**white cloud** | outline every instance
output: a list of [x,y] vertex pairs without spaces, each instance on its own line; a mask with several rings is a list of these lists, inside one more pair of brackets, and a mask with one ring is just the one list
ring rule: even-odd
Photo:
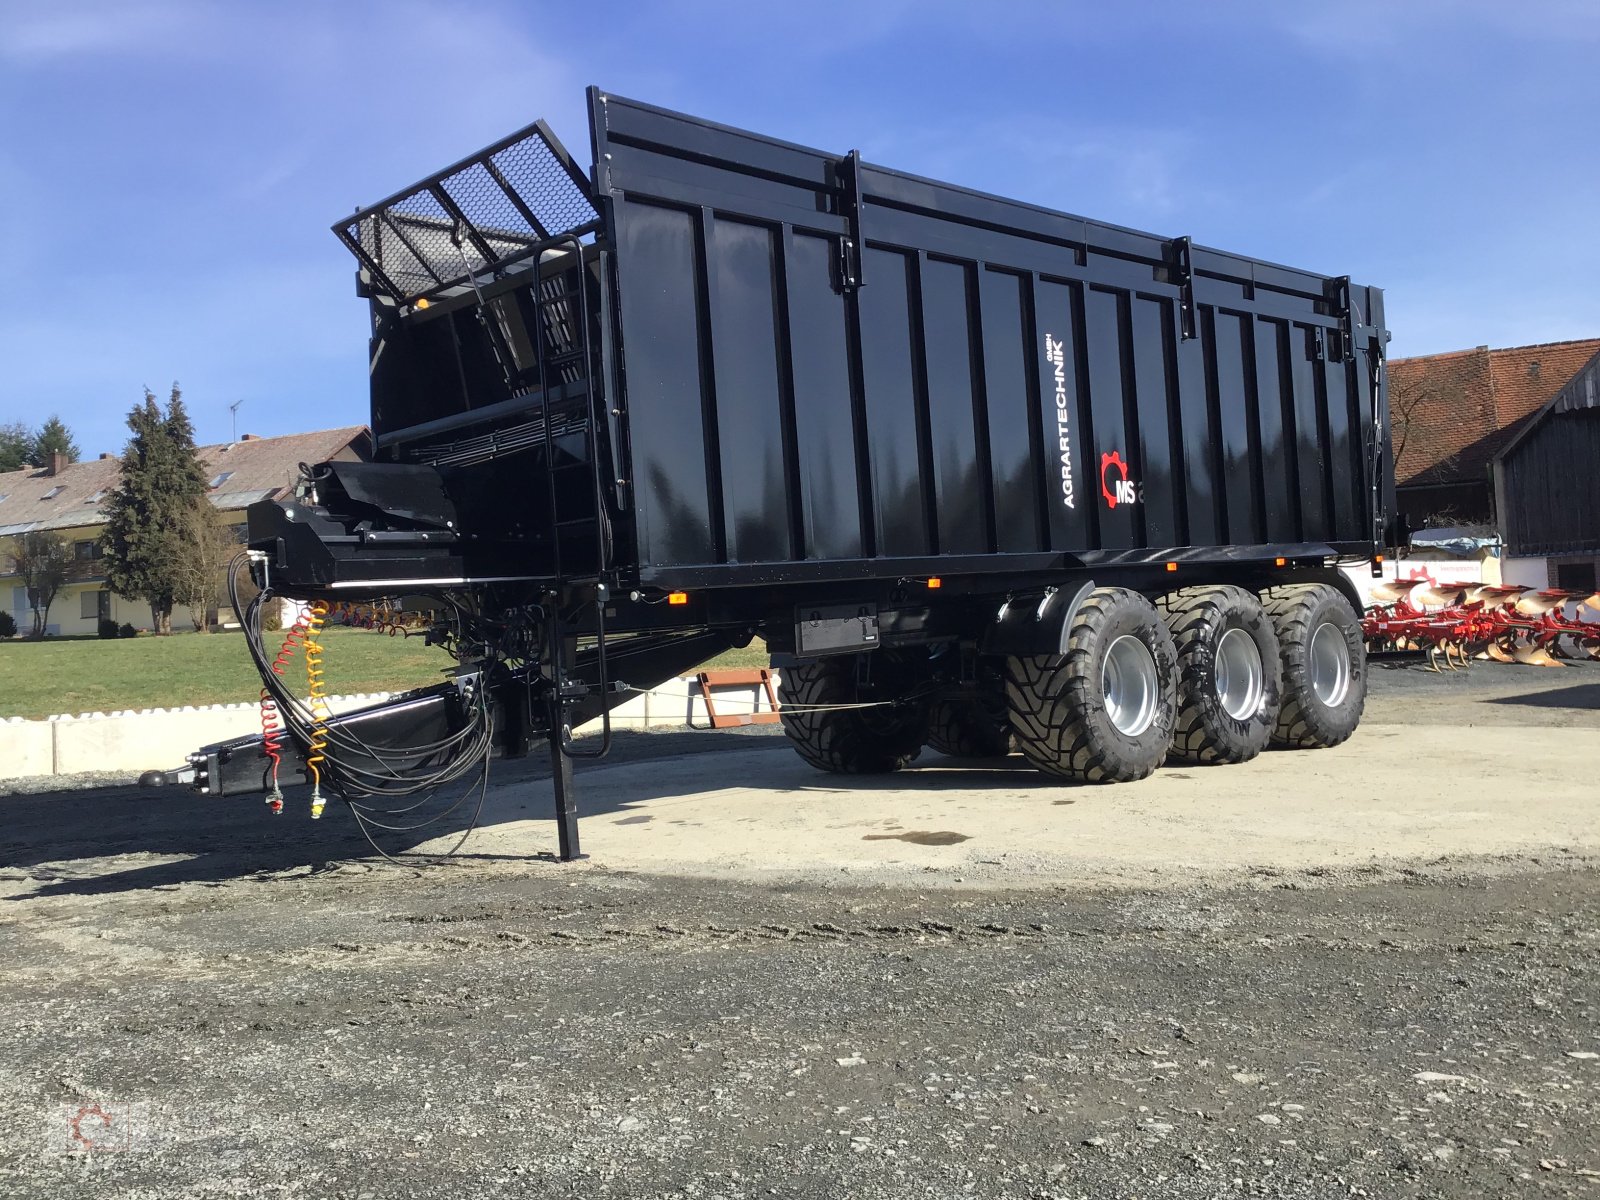
[[20,62],[41,64],[63,59],[103,55],[124,55],[136,53],[189,54],[206,44],[204,39],[195,37],[195,21],[209,14],[193,5],[157,2],[139,3],[111,0],[64,0],[32,10],[16,5],[6,14],[7,32],[0,40],[0,56]]
[[1600,7],[1591,0],[1542,0],[1539,5],[1503,0],[1346,0],[1339,4],[1271,3],[1255,15],[1312,50],[1334,55],[1367,59],[1387,59],[1400,54],[1430,57],[1443,45],[1460,37],[1479,38],[1483,36],[1526,42],[1600,40]]

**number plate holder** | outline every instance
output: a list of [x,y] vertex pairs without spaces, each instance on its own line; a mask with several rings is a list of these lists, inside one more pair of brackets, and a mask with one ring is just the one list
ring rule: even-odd
[[816,656],[875,649],[879,644],[879,618],[876,603],[840,605],[803,605],[796,608],[795,643],[797,657]]

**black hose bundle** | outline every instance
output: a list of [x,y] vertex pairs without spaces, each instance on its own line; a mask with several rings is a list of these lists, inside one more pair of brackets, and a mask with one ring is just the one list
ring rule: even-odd
[[[247,646],[282,725],[306,751],[316,747],[319,784],[348,805],[374,849],[389,857],[373,840],[369,827],[396,833],[411,833],[447,819],[476,791],[477,801],[471,821],[449,853],[453,855],[478,823],[487,791],[494,720],[484,679],[462,693],[467,719],[460,729],[436,740],[399,746],[373,747],[354,730],[325,720],[289,688],[281,673],[283,657],[273,658],[264,643],[260,620],[262,605],[273,597],[266,589],[242,609],[238,581],[250,555],[242,552],[231,563],[228,578],[230,600],[240,617]],[[478,779],[443,810],[424,815],[419,813],[440,788],[476,770]],[[468,615],[452,597],[438,597],[456,616],[455,636],[446,641],[459,649],[467,644]],[[373,802],[409,800],[420,797],[400,807]],[[396,760],[406,761],[404,768],[393,765]]]

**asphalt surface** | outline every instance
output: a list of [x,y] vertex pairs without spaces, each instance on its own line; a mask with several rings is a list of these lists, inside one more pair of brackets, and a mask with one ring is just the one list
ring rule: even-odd
[[[480,835],[455,858],[374,856],[343,813],[322,821],[123,787],[0,799],[0,995],[8,1033],[0,1047],[0,1194],[6,1196],[1168,1196],[1487,1196],[1600,1194],[1600,899],[1591,827],[1538,849],[1472,856],[1443,843],[1428,855],[1204,873],[1183,868],[1111,884],[1006,880],[1004,868],[959,887],[913,875],[806,877],[774,883],[498,853]],[[1456,676],[1378,670],[1368,719],[1458,732],[1464,747],[1506,729],[1600,731],[1600,668],[1481,668]],[[761,735],[653,734],[622,739],[623,760],[746,764],[786,749]],[[1502,783],[1530,815],[1540,806],[1508,755]],[[538,780],[540,763],[497,764],[501,784]],[[604,807],[607,771],[587,771],[585,796]],[[1197,786],[1227,797],[1227,769],[1201,773]],[[885,856],[950,849],[885,839]],[[1063,789],[1061,798],[1115,795],[1115,789]],[[1515,803],[1482,818],[1517,825]]]

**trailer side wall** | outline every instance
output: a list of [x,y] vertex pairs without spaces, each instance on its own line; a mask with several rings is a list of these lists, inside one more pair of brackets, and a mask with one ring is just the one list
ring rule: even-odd
[[622,405],[627,416],[641,578],[696,584],[931,571],[1023,570],[1149,558],[1369,552],[1380,539],[1385,486],[1381,292],[943,185],[591,92],[597,186],[613,240]]

